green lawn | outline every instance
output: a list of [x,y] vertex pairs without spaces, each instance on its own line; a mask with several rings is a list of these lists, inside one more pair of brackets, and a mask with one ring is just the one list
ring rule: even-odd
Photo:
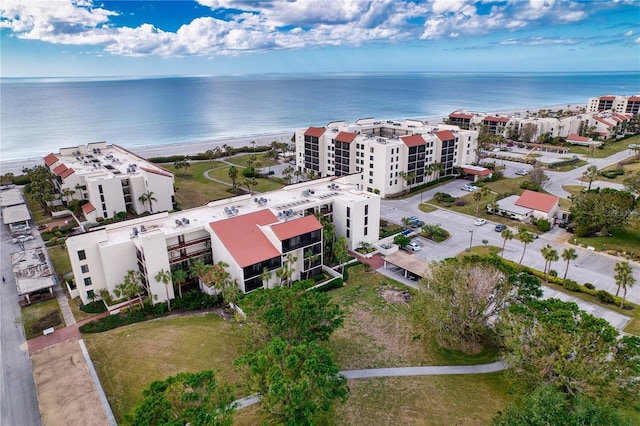
[[[612,179],[599,175],[594,179],[596,180],[610,182],[614,182],[620,184],[624,184],[624,180],[630,177],[633,172],[640,172],[640,159],[638,162],[622,166],[622,169],[625,173],[622,175],[617,176],[613,179]],[[613,170],[618,170],[618,165],[612,165],[600,170],[604,171]]]
[[571,146],[570,151],[571,154],[580,154],[592,158],[603,158],[628,149],[629,144],[640,144],[640,136],[637,135],[632,137],[621,140],[608,144],[604,144],[602,149],[597,148],[592,151],[587,147],[581,146]]
[[68,254],[67,249],[60,246],[55,246],[53,247],[47,248],[48,254],[53,266],[57,276],[62,282],[62,277],[66,274],[72,271],[70,260]]
[[[244,396],[240,387],[241,379],[230,364],[246,348],[239,324],[226,322],[214,315],[205,315],[163,319],[131,325],[104,333],[83,335],[117,420],[121,424],[125,415],[141,398],[141,393],[150,383],[181,371],[197,371],[208,368],[220,370],[220,379],[235,385],[237,396]],[[430,339],[423,341],[417,338],[411,319],[411,299],[407,304],[390,302],[383,297],[383,291],[407,290],[393,281],[378,274],[365,272],[360,265],[349,269],[350,280],[346,286],[328,294],[346,310],[345,326],[333,335],[329,342],[342,369],[405,365],[473,364],[494,361],[497,356],[494,350],[471,356],[439,350]],[[412,377],[382,379],[350,380],[351,395],[346,405],[335,409],[326,424],[356,424],[387,425],[401,420],[402,424],[450,424],[452,420],[457,424],[486,424],[510,399],[503,374],[488,375]],[[266,419],[255,406],[236,414],[234,425],[255,425]]]
[[49,300],[37,302],[22,308],[21,313],[21,322],[24,328],[26,339],[28,340],[42,335],[42,330],[52,327],[57,328],[66,326],[65,325],[57,300],[54,298]]

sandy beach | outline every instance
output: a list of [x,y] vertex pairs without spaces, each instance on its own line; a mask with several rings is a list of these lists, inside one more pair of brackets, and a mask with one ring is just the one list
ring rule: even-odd
[[[127,148],[144,158],[177,155],[191,155],[205,152],[218,146],[228,145],[234,147],[251,146],[251,142],[255,141],[257,146],[269,145],[272,141],[285,142],[290,142],[294,132],[290,130],[274,133],[269,133],[257,135],[241,136],[229,138],[170,144],[155,146],[133,147]],[[0,161],[0,176],[10,172],[16,175],[22,174],[23,168],[43,164],[42,156],[12,161]],[[565,104],[545,107],[534,107],[526,109],[512,110],[500,110],[491,112],[479,111],[471,111],[469,112],[491,115],[498,114],[502,115],[523,114],[527,111],[537,111],[541,109],[550,109],[555,111],[562,109],[576,109],[586,106],[582,104],[575,104],[569,105]],[[430,125],[437,125],[445,120],[447,116],[433,116],[421,118]],[[309,126],[321,126],[323,123],[310,123]],[[78,141],[78,145],[92,142],[90,141]],[[58,151],[59,147],[54,152]]]

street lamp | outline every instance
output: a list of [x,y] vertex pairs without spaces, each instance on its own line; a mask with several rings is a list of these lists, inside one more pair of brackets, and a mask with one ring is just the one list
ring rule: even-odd
[[469,247],[467,251],[470,251],[472,247],[473,234],[473,230],[469,230],[470,234],[470,242]]

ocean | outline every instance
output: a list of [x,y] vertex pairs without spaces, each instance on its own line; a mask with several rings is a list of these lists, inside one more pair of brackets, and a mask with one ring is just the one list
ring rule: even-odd
[[233,77],[208,77],[41,79],[0,78],[0,162],[37,158],[62,148],[101,140],[130,148],[153,146],[291,131],[305,126],[322,126],[332,121],[351,121],[367,117],[383,119],[422,118],[444,116],[457,109],[487,112],[506,110],[536,110],[541,107],[571,104],[585,105],[589,97],[605,94],[631,95],[640,93],[640,78],[637,73],[460,74],[455,73],[269,75]]

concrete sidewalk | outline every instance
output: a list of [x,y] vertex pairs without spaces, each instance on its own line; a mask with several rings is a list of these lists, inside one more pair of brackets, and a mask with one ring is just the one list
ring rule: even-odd
[[354,370],[349,370],[341,371],[341,374],[350,379],[354,379],[380,377],[419,376],[430,375],[450,375],[473,374],[480,374],[501,371],[507,369],[501,361],[487,364],[471,365],[437,366],[401,367],[372,369]]

